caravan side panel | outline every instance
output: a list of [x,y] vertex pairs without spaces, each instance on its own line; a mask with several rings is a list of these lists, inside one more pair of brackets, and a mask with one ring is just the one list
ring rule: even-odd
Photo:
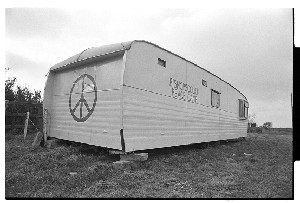
[[[124,74],[123,101],[123,123],[125,144],[126,151],[130,151],[174,146],[242,137],[246,135],[247,121],[240,121],[238,117],[238,99],[244,98],[239,92],[226,83],[215,76],[187,61],[175,55],[150,44],[143,42],[137,42],[132,44],[131,48],[128,52],[126,60],[126,66]],[[221,106],[217,108],[211,106],[211,88],[221,93]],[[165,61],[166,67],[159,65],[160,60]],[[202,86],[202,78],[207,82],[207,86]],[[187,91],[180,91],[185,88]]]
[[[171,77],[179,81],[186,82],[186,62],[170,54],[166,54],[166,52],[153,46],[149,46],[145,43],[133,43],[127,54],[126,61],[126,66],[124,74],[123,101],[123,122],[125,145],[126,151],[132,151],[142,149],[158,148],[168,146],[175,146],[181,144],[188,144],[189,140],[182,136],[185,128],[186,103],[175,99],[171,96],[171,90],[169,85]],[[164,68],[158,64],[158,58],[167,62],[167,67],[173,68]]]

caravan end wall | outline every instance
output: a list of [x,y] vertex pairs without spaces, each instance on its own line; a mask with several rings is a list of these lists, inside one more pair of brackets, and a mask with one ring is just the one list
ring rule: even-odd
[[122,88],[120,87],[123,65],[123,54],[113,55],[92,63],[81,64],[80,66],[59,70],[50,71],[45,91],[45,100],[47,100],[44,106],[47,110],[49,115],[47,134],[51,137],[55,137],[61,139],[74,141],[99,146],[107,147],[121,150],[122,148],[120,141],[121,117],[121,104]]

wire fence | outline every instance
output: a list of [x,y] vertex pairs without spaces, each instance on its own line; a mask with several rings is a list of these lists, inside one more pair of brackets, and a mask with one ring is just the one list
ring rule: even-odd
[[20,133],[24,130],[26,116],[28,111],[29,113],[28,132],[33,132],[42,131],[43,123],[43,104],[41,103],[26,102],[6,101],[5,104],[5,132]]

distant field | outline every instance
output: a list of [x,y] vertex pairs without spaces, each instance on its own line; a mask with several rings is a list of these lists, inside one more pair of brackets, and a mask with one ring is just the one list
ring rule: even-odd
[[292,135],[290,131],[275,132],[271,133],[257,134],[249,134],[245,140],[218,143],[202,144],[153,150],[148,150],[149,158],[141,167],[134,170],[117,170],[112,168],[112,162],[119,160],[117,155],[108,155],[105,149],[76,143],[64,142],[54,149],[39,148],[32,152],[30,148],[34,135],[30,135],[24,143],[21,135],[6,135],[5,146],[5,198],[14,197],[30,198],[31,197],[50,198],[54,197],[59,198],[166,198],[293,198],[293,178]]

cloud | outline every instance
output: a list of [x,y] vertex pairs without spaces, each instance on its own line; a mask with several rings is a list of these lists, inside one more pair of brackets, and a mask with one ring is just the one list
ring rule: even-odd
[[194,12],[190,15],[181,15],[175,16],[173,13],[171,18],[166,18],[162,23],[162,27],[163,39],[167,39],[167,43],[171,50],[188,59],[217,75],[234,86],[251,99],[258,99],[266,101],[271,100],[280,100],[284,95],[288,95],[292,90],[292,59],[293,35],[292,9],[221,9],[219,10],[209,10]]
[[[293,26],[292,9],[170,9],[136,8],[126,9],[122,8],[66,9],[44,9],[20,8],[6,9],[6,36],[7,62],[22,78],[26,78],[28,83],[44,85],[44,75],[52,65],[80,52],[87,48],[137,39],[143,39],[154,43],[199,65],[228,82],[241,91],[250,100],[250,108],[267,120],[273,117],[280,118],[280,114],[287,116],[289,96],[292,89],[292,68]],[[271,106],[278,109],[272,111]],[[266,104],[268,110],[264,111]],[[31,73],[34,78],[30,77]]]
[[7,51],[6,54],[6,66],[10,67],[14,67],[15,70],[25,69],[26,67],[26,71],[33,72],[31,71],[36,70],[36,68],[41,66],[41,63],[38,63],[35,61],[30,60],[30,59],[20,55]]
[[55,38],[62,34],[64,29],[64,25],[70,21],[69,16],[65,14],[62,10],[58,9],[50,8],[6,8],[6,33],[7,37],[14,37],[18,38],[31,37]]
[[250,107],[251,111],[248,112],[252,113],[255,112],[256,116],[255,122],[260,126],[264,123],[269,121],[272,122],[274,127],[291,127],[292,120],[292,116],[291,105],[290,97],[289,97],[284,101],[270,101],[267,103],[263,101],[259,101],[255,100],[251,103],[250,102]]
[[8,52],[6,52],[6,57],[5,66],[10,68],[9,73],[12,77],[16,77],[17,79],[17,83],[21,86],[26,85],[34,89],[42,91],[44,87],[45,81],[46,80],[45,75],[47,74],[47,70],[44,68],[50,65],[44,63],[33,61],[23,56],[14,53]]

